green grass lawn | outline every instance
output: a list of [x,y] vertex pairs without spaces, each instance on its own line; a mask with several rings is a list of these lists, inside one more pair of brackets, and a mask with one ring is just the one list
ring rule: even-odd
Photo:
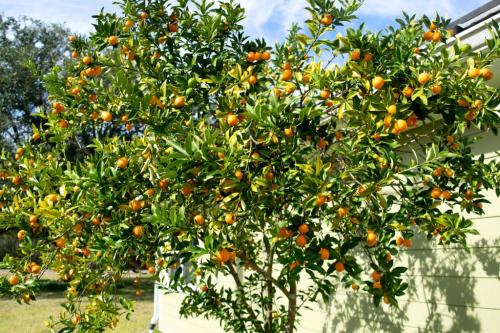
[[[57,319],[61,310],[60,304],[64,302],[64,296],[62,291],[44,291],[37,294],[37,300],[28,305],[20,305],[12,299],[0,298],[0,332],[29,333],[36,333],[49,332],[44,323],[52,314]],[[129,278],[124,281],[124,287],[119,290],[119,294],[128,298],[136,301],[135,310],[128,322],[124,317],[120,320],[115,332],[126,333],[147,332],[153,309],[153,286],[151,280],[146,278],[141,278],[141,288],[145,293],[141,296],[135,296],[134,292],[135,290],[131,282],[133,278]],[[57,285],[48,281],[50,286],[48,289],[57,289]]]

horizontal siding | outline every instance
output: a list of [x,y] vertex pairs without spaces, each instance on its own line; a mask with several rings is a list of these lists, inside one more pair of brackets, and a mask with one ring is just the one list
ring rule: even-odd
[[202,317],[194,318],[193,317],[187,318],[181,318],[179,315],[179,311],[184,295],[180,294],[167,294],[161,297],[160,310],[160,317],[159,328],[162,333],[190,333],[194,332],[211,333],[224,333],[224,331],[216,321],[212,320],[208,320]]

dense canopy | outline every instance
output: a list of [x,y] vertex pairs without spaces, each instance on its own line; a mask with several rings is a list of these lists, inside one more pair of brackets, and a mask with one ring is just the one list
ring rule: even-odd
[[[498,125],[498,91],[485,84],[492,76],[489,66],[499,55],[498,25],[492,25],[488,49],[479,53],[449,35],[444,18],[405,16],[380,34],[349,27],[344,35],[331,32],[352,19],[361,2],[357,0],[308,0],[310,18],[303,27],[294,24],[285,40],[271,48],[262,40],[249,40],[240,24],[245,11],[235,2],[153,0],[145,6],[143,1],[121,1],[122,15],[98,13],[90,39],[70,35],[69,42],[74,60],[67,74],[55,68],[45,81],[52,107],[39,114],[41,122],[31,141],[19,148],[17,161],[5,152],[2,158],[2,205],[0,227],[19,230],[20,256],[6,258],[2,266],[11,270],[10,280],[0,280],[0,290],[28,303],[33,298],[39,276],[50,268],[68,283],[67,302],[59,320],[52,322],[56,331],[99,332],[115,324],[117,315],[132,308],[128,300],[115,301],[116,284],[129,269],[147,268],[168,290],[187,293],[181,310],[184,315],[204,315],[220,320],[226,330],[237,332],[293,332],[300,309],[339,288],[350,288],[371,294],[376,305],[382,301],[395,306],[407,287],[398,255],[412,244],[413,235],[420,232],[443,246],[454,243],[466,244],[467,234],[475,233],[472,222],[462,216],[464,212],[483,213],[484,189],[499,189],[499,164],[474,157],[470,148],[475,139],[466,135],[471,128],[496,132]],[[234,279],[234,287],[220,283],[218,277],[227,275]],[[83,296],[91,300],[84,307],[80,301]],[[84,143],[90,132],[93,143]]]

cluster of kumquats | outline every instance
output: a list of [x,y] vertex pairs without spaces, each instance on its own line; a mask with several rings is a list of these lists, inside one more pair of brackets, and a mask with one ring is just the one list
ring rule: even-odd
[[[342,287],[370,295],[377,306],[381,301],[394,306],[407,289],[400,255],[409,254],[415,233],[423,233],[438,244],[466,243],[467,234],[474,232],[472,222],[456,211],[482,213],[483,190],[498,188],[499,165],[473,158],[466,132],[476,126],[482,133],[498,128],[497,91],[486,84],[494,76],[488,66],[499,56],[498,26],[492,26],[493,36],[488,49],[479,54],[444,32],[448,22],[441,17],[416,19],[407,16],[400,26],[379,34],[357,28],[332,38],[332,29],[354,18],[361,1],[307,0],[310,17],[304,29],[292,28],[286,40],[271,50],[264,41],[245,38],[240,24],[245,12],[235,2],[145,1],[124,1],[122,16],[102,13],[96,16],[96,31],[89,37],[69,36],[72,62],[64,72],[56,69],[45,78],[51,107],[39,115],[43,120],[28,142],[11,155],[1,155],[0,227],[17,230],[20,256],[6,258],[2,267],[11,270],[6,279],[0,279],[0,291],[27,303],[34,298],[38,278],[50,268],[68,283],[66,310],[51,324],[82,332],[100,332],[116,325],[117,315],[129,312],[133,306],[125,298],[116,303],[116,283],[129,269],[144,269],[167,288],[185,292],[182,315],[203,315],[220,320],[228,332],[294,332],[301,306],[296,299],[329,301],[333,291]],[[226,286],[217,279],[223,275],[233,278],[234,286]],[[344,62],[334,57],[326,64],[320,54],[343,55]],[[288,302],[286,309],[275,305],[279,298]],[[301,287],[307,271],[309,288]],[[89,297],[88,305],[82,306],[81,297]],[[187,266],[195,278],[186,278]],[[137,282],[137,295],[143,293]]]

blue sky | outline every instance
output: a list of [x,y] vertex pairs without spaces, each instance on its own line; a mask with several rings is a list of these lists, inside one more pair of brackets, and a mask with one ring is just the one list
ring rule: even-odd
[[[103,7],[109,11],[116,11],[116,7],[112,5],[113,0],[0,0],[0,12],[8,16],[18,17],[24,15],[50,22],[65,23],[71,30],[79,33],[86,34],[92,29],[92,15],[96,13]],[[358,13],[361,21],[365,21],[369,30],[377,30],[394,23],[394,19],[400,16],[403,10],[410,13],[434,15],[437,11],[442,15],[455,19],[488,2],[488,0],[365,0],[365,3]],[[248,17],[244,23],[248,33],[253,37],[264,37],[271,43],[282,39],[292,22],[300,22],[307,18],[307,12],[303,10],[307,0],[237,0],[246,8]],[[360,24],[355,21],[354,26]]]

